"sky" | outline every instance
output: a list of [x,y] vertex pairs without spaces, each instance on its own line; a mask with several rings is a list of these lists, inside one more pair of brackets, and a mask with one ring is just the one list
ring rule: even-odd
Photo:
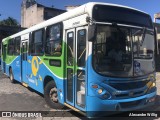
[[[143,11],[146,12],[151,15],[153,21],[154,15],[154,14],[160,12],[160,0],[36,0],[37,2],[46,6],[51,7],[52,5],[56,8],[63,9],[65,10],[65,6],[70,5],[82,5],[89,2],[100,2],[111,3],[123,5],[132,7]],[[21,6],[22,0],[1,0],[0,5],[0,20],[1,20],[5,19],[9,17],[13,17],[15,19],[20,23],[21,15]]]

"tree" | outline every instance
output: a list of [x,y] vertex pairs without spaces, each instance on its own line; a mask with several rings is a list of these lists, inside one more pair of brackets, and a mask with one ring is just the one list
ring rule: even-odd
[[1,21],[0,20],[0,25],[11,26],[19,26],[19,24],[17,20],[11,17],[8,17],[8,18]]

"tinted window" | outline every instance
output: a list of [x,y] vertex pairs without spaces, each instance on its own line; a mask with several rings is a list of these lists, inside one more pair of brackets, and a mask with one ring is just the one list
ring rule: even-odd
[[85,66],[85,62],[86,50],[86,31],[84,28],[83,30],[79,30],[78,32],[77,41],[77,54],[78,58],[77,56],[78,66],[80,67],[84,67]]
[[62,52],[62,26],[61,24],[58,24],[51,26],[47,28],[46,36],[45,49],[45,54],[48,55],[56,56],[60,56]]
[[144,26],[151,28],[153,28],[152,23],[152,21],[149,15],[146,14],[141,12],[132,10],[130,9],[118,7],[113,6],[97,5],[96,5],[93,10],[93,17],[96,21],[105,22],[115,22],[125,24],[135,25]]
[[73,64],[73,47],[74,37],[74,33],[73,32],[69,32],[68,34],[67,32],[67,64],[68,66],[72,66]]
[[130,29],[129,29],[125,27],[120,27],[118,28],[111,26],[97,25],[97,30],[95,34],[96,34],[96,40],[94,41],[93,54],[93,65],[95,70],[100,74],[110,76],[122,77],[126,77],[133,76],[132,67],[132,52],[130,34]]
[[32,33],[32,39],[30,47],[31,45],[31,54],[34,55],[43,55],[44,51],[43,48],[43,29],[36,31]]
[[20,42],[21,38],[20,37],[16,37],[18,38],[15,38],[15,47],[14,51],[15,49],[14,54],[16,55],[20,55]]
[[13,40],[15,39],[12,39],[8,41],[8,55],[13,55],[14,53],[14,41]]

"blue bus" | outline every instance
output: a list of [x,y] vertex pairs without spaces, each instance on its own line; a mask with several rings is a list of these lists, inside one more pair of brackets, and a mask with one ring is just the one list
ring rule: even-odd
[[1,46],[2,49],[1,54],[2,59],[1,63],[2,71],[10,78],[11,82],[17,81],[21,82],[24,86],[29,87],[43,94],[48,105],[53,108],[60,109],[66,106],[89,117],[102,116],[110,113],[110,111],[127,111],[141,109],[153,105],[155,102],[156,93],[155,62],[155,33],[150,15],[142,11],[126,6],[104,3],[92,2],[83,5],[67,12],[50,19],[32,27],[13,35],[3,39]]

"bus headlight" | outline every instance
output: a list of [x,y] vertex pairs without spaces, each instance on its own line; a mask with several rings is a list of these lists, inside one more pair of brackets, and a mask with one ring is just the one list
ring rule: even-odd
[[111,98],[111,94],[106,90],[103,88],[98,88],[96,91],[96,92],[99,98],[100,97],[102,99],[107,99]]
[[102,99],[110,99],[111,98],[111,94],[105,89],[101,86],[97,84],[91,83],[90,86],[92,90],[96,96]]
[[148,93],[151,93],[156,91],[156,84],[157,83],[153,82],[149,85],[151,86],[146,86],[149,88],[145,91]]
[[104,90],[100,88],[99,90],[98,88],[98,92],[100,95],[103,91]]
[[155,79],[156,81],[155,76],[156,75],[152,74],[151,75],[150,74],[148,78],[147,78],[149,81],[146,85],[148,89],[150,89],[156,86],[156,82]]
[[155,87],[156,85],[156,83],[154,81],[152,84],[152,87]]

